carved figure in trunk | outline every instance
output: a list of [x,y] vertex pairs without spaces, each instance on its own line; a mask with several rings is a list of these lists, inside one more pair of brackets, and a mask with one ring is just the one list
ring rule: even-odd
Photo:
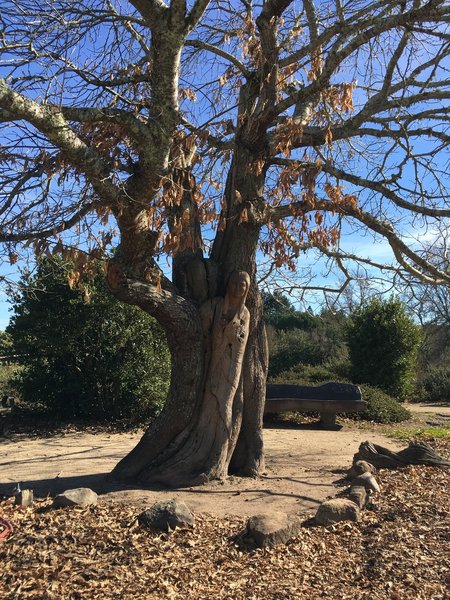
[[[214,449],[209,460],[214,466],[205,476],[210,477],[221,477],[227,474],[228,464],[237,440],[232,430],[236,430],[236,425],[233,421],[233,403],[242,404],[242,384],[241,371],[249,330],[250,314],[244,303],[250,286],[250,276],[244,271],[234,271],[230,277],[225,298],[215,298],[204,303],[200,310],[205,341],[207,373],[205,381],[202,416],[201,420],[204,425],[204,436],[208,436]],[[215,427],[210,426],[215,421]]]
[[[151,427],[133,452],[117,465],[112,474],[115,479],[135,479],[144,484],[157,482],[172,486],[201,483],[211,479],[225,477],[239,434],[242,416],[243,399],[242,368],[249,331],[250,315],[245,303],[250,286],[250,276],[244,271],[233,271],[229,278],[225,297],[215,297],[203,303],[199,310],[203,340],[203,376],[199,390],[199,399],[188,423],[180,429],[162,453],[158,452],[154,443],[154,431]],[[134,467],[130,472],[130,463]],[[161,421],[165,422],[163,413]]]

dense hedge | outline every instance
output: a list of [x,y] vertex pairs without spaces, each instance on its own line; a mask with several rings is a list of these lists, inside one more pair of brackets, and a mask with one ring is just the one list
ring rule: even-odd
[[368,402],[367,408],[363,411],[358,413],[349,413],[347,417],[357,420],[364,420],[379,423],[395,423],[404,421],[411,418],[411,413],[399,402],[378,388],[367,385],[360,385],[363,399]]
[[321,340],[319,335],[309,332],[307,332],[297,329],[290,331],[281,331],[277,333],[276,338],[272,343],[272,349],[269,366],[269,376],[272,377],[299,364],[308,365],[317,365],[323,362],[329,358],[333,350],[330,346]]
[[164,335],[157,323],[140,309],[119,302],[111,296],[105,286],[103,273],[98,269],[84,291],[70,288],[67,282],[74,265],[60,260],[46,259],[40,261],[36,273],[23,278],[21,294],[15,299],[13,316],[8,329],[13,341],[15,353],[21,356],[23,367],[18,383],[24,401],[45,407],[55,416],[65,418],[88,418],[103,419],[136,418],[153,415],[161,409],[167,391],[170,369],[170,359]]
[[427,402],[445,402],[450,403],[450,367],[439,367],[432,369],[426,373],[421,382],[421,394],[420,398]]
[[385,392],[401,399],[407,398],[411,393],[414,387],[418,351],[421,338],[420,327],[416,325],[408,313],[404,304],[394,298],[387,300],[372,298],[365,306],[352,314],[347,330],[347,337],[351,366],[351,378],[356,383],[364,383],[381,389]]

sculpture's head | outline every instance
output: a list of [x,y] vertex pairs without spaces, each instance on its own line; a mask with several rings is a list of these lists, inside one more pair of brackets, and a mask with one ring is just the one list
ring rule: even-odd
[[250,277],[248,273],[244,271],[233,271],[230,276],[227,287],[227,295],[231,299],[237,302],[243,306],[249,290],[250,286]]

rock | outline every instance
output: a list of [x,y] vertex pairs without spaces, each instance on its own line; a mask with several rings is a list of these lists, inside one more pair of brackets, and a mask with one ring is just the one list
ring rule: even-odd
[[324,502],[320,505],[315,517],[316,524],[327,526],[342,521],[351,521],[355,522],[359,520],[360,514],[360,510],[356,503],[348,499],[336,498]]
[[14,397],[12,396],[4,395],[2,398],[1,402],[1,406],[5,408],[10,408],[14,406],[15,406],[16,402]]
[[185,503],[174,499],[166,501],[160,501],[155,503],[147,510],[143,512],[138,516],[138,520],[141,525],[156,530],[169,532],[177,527],[192,527],[194,524],[194,516]]
[[357,460],[353,465],[349,472],[348,477],[352,479],[363,473],[368,472],[376,475],[377,470],[373,465],[366,461],[362,460]]
[[349,499],[356,504],[362,510],[367,504],[369,497],[369,495],[365,487],[365,486],[356,485],[352,485],[349,492]]
[[280,544],[284,544],[297,535],[301,527],[301,523],[300,519],[279,511],[267,513],[253,516],[247,521],[247,528],[243,538],[245,543],[249,543],[253,542],[256,546],[261,548]]
[[378,483],[373,474],[369,472],[365,472],[356,477],[352,482],[351,486],[364,486],[367,491],[375,492],[379,493],[381,491]]
[[54,499],[52,507],[57,508],[75,506],[83,506],[96,505],[98,500],[98,495],[94,491],[89,488],[77,488],[75,489],[67,490],[61,494],[57,495]]
[[15,504],[18,505],[25,507],[32,506],[33,502],[33,490],[27,489],[26,489],[19,491],[15,496]]

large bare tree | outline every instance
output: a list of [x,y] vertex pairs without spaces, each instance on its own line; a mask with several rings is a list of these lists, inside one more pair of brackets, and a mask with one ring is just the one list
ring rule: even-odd
[[[448,182],[450,4],[442,0],[317,1],[159,0],[42,0],[7,0],[2,4],[0,44],[1,197],[0,236],[13,263],[25,244],[38,252],[69,252],[79,265],[70,282],[80,285],[88,256],[97,256],[110,243],[116,227],[121,240],[106,272],[111,290],[119,300],[134,304],[156,317],[165,330],[172,357],[171,387],[164,411],[144,435],[137,447],[114,468],[113,476],[121,480],[191,484],[235,472],[256,476],[263,467],[262,421],[267,354],[256,276],[258,250],[270,257],[274,267],[294,267],[308,249],[320,251],[346,271],[346,261],[357,258],[339,248],[340,231],[353,227],[387,239],[399,264],[394,268],[431,283],[450,282],[450,273],[425,257],[410,241],[412,231],[423,232],[450,217]],[[171,256],[172,277],[160,265],[163,252]],[[362,259],[368,265],[377,263],[369,256]]]

